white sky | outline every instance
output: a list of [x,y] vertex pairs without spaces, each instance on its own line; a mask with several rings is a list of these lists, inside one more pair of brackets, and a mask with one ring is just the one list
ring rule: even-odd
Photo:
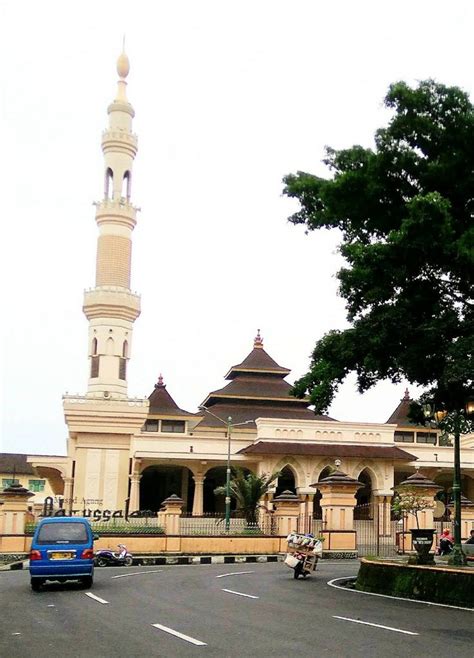
[[[283,175],[300,169],[324,175],[324,146],[372,145],[374,131],[388,120],[381,103],[390,82],[402,79],[412,82],[429,77],[473,91],[472,38],[474,11],[473,2],[405,1],[203,0],[66,2],[62,1],[2,0],[2,90],[4,187],[3,192],[3,406],[2,451],[63,454],[67,432],[62,413],[61,394],[87,391],[87,322],[81,311],[83,289],[94,285],[97,230],[92,202],[102,197],[103,167],[100,139],[116,89],[115,65],[124,32],[131,64],[127,94],[136,111],[133,130],[139,135],[139,151],[134,167],[132,201],[143,209],[133,236],[132,288],[142,294],[142,316],[135,322],[133,351],[129,371],[129,394],[148,396],[160,372],[179,406],[194,412],[209,391],[220,388],[229,366],[240,362],[252,348],[257,328],[261,328],[265,349],[282,365],[292,369],[290,381],[306,372],[314,344],[328,329],[345,327],[344,301],[336,296],[337,234],[305,232],[285,221],[297,206],[281,196]],[[360,397],[351,379],[341,390],[330,412],[337,419],[384,422],[397,404],[405,387],[384,383]]]

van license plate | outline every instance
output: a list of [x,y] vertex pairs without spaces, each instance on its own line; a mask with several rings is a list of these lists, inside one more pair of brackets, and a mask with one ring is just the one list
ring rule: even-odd
[[50,558],[52,560],[66,560],[73,559],[73,554],[70,552],[55,552],[51,553]]

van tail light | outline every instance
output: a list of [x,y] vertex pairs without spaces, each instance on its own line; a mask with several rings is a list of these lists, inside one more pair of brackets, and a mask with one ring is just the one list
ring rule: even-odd
[[85,549],[83,550],[81,555],[81,559],[93,559],[94,555],[93,549],[88,548],[90,549]]
[[31,550],[30,553],[29,557],[30,561],[41,560],[41,554],[39,550]]

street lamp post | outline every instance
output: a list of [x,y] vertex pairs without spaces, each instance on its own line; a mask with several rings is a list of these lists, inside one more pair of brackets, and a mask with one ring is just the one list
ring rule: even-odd
[[230,492],[231,470],[231,438],[232,428],[238,426],[248,424],[254,421],[250,420],[239,423],[233,424],[231,416],[228,416],[227,421],[221,418],[212,412],[205,406],[201,405],[198,409],[204,411],[226,425],[227,451],[226,479],[225,498],[225,528],[227,533],[230,529],[231,499]]
[[461,433],[465,432],[472,427],[472,423],[468,420],[470,416],[474,415],[474,400],[469,400],[465,406],[464,412],[459,410],[448,413],[442,410],[438,411],[434,411],[429,403],[422,406],[424,414],[427,419],[434,417],[436,426],[441,428],[444,432],[451,433],[454,438],[454,467],[452,493],[453,491],[454,515],[453,525],[454,533],[454,543],[453,550],[448,562],[452,565],[459,566],[467,565],[466,556],[462,550],[461,537],[461,470],[460,439]]

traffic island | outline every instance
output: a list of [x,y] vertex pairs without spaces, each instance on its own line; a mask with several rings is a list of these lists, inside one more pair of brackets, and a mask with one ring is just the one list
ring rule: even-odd
[[405,562],[398,562],[378,560],[371,560],[362,558],[360,562],[360,567],[354,589],[361,591],[437,603],[474,608],[474,567],[429,566],[412,565]]

